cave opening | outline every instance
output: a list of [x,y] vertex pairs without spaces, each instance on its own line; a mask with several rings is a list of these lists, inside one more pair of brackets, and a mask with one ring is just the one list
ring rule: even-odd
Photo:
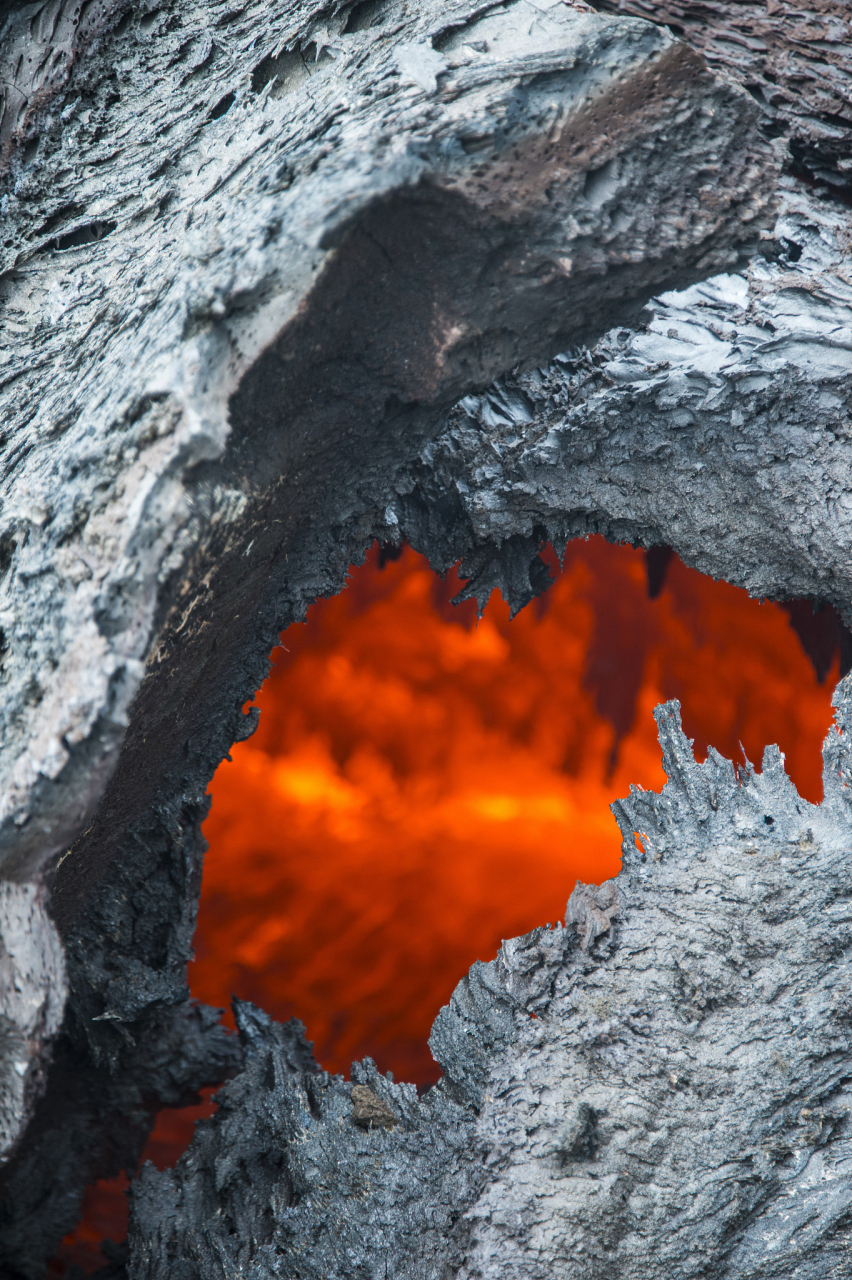
[[[515,616],[496,590],[478,618],[476,601],[451,602],[463,584],[455,568],[442,578],[409,546],[373,545],[337,596],[318,600],[272,651],[269,676],[250,705],[260,712],[254,734],[234,746],[211,782],[206,858],[190,983],[194,998],[225,1007],[233,994],[258,1004],[277,1019],[300,1018],[324,1068],[348,1076],[352,1060],[371,1056],[382,1070],[427,1089],[439,1075],[426,1041],[435,1016],[473,961],[492,959],[502,940],[560,919],[576,880],[601,884],[620,868],[620,834],[607,806],[634,785],[658,790],[665,782],[652,712],[656,703],[678,697],[699,760],[711,746],[744,766],[777,742],[799,793],[814,804],[822,800],[821,747],[832,717],[831,698],[836,681],[849,668],[850,638],[833,609],[814,610],[808,602],[764,603],[686,566],[670,549],[617,546],[597,537],[569,542],[560,559],[549,544],[541,553],[551,585]],[[83,1218],[50,1265],[53,1277],[90,1273],[122,1255],[100,1242],[121,1240],[127,1224],[124,1175],[88,1188]],[[173,1165],[189,1143],[197,1120],[213,1113],[215,1089],[206,1089],[195,1106],[162,1110],[143,1156],[162,1168]]]

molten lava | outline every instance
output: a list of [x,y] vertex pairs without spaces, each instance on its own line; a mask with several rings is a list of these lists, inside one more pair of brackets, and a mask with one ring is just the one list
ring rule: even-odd
[[477,625],[475,604],[449,604],[459,585],[454,574],[443,583],[410,548],[389,564],[375,547],[339,596],[313,605],[306,622],[288,629],[256,703],[261,709],[259,728],[219,769],[212,783],[207,855],[191,984],[197,998],[221,1005],[236,991],[282,1018],[301,1017],[323,1066],[346,1073],[353,1058],[368,1054],[401,1077],[425,1084],[438,1074],[425,1042],[436,1013],[475,958],[491,959],[502,940],[561,917],[576,879],[601,881],[619,871],[620,837],[607,805],[634,782],[658,789],[664,781],[651,709],[667,697],[681,698],[685,728],[703,756],[708,744],[741,761],[739,742],[758,767],[765,744],[779,742],[799,791],[815,802],[821,797],[820,749],[830,718],[830,684],[820,686],[784,611],[671,561],[659,596],[649,598],[645,553],[595,539],[569,545],[563,568],[547,594],[513,619],[496,592]]
[[[602,881],[619,869],[620,837],[607,805],[634,783],[658,789],[664,782],[652,708],[665,698],[678,697],[699,758],[711,743],[729,758],[760,761],[765,744],[780,743],[792,780],[809,801],[821,799],[821,745],[831,719],[830,697],[848,638],[835,615],[815,619],[809,607],[760,604],[738,589],[704,578],[658,548],[651,555],[595,539],[570,545],[550,591],[515,617],[495,594],[477,624],[475,604],[450,605],[460,585],[454,572],[443,583],[410,548],[391,562],[375,547],[339,596],[313,605],[305,623],[288,628],[258,699],[260,727],[216,772],[205,833],[209,842],[190,983],[194,997],[225,1006],[233,993],[257,1002],[278,1018],[301,1017],[323,1066],[346,1073],[353,1058],[369,1054],[400,1077],[425,1084],[438,1076],[426,1041],[434,1017],[475,958],[492,959],[502,940],[561,917],[575,880]],[[105,1233],[121,1238],[120,1221],[107,1233],[102,1223],[121,1208],[123,1181],[89,1191],[87,1219],[62,1250],[91,1266],[91,1240]],[[184,1113],[163,1113],[145,1154],[161,1166],[174,1162],[208,1104]]]

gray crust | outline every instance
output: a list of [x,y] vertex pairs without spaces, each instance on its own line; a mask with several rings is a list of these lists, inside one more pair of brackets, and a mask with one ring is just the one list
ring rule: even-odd
[[[761,771],[735,768],[716,754],[696,765],[674,703],[657,710],[667,783],[661,796],[637,791],[613,807],[624,836],[624,870],[615,882],[574,890],[563,925],[505,943],[495,962],[475,965],[438,1018],[429,1042],[445,1076],[414,1110],[406,1089],[379,1078],[369,1062],[355,1071],[407,1125],[371,1136],[404,1211],[397,1220],[381,1186],[365,1182],[360,1197],[327,1197],[291,1170],[286,1149],[278,1177],[294,1198],[254,1264],[258,1276],[454,1276],[468,1280],[589,1278],[774,1277],[785,1280],[848,1275],[852,1202],[849,1068],[852,917],[849,892],[852,689],[846,680],[836,695],[837,725],[825,743],[824,804],[814,807],[796,795],[777,749],[767,749]],[[534,555],[541,539],[601,530],[611,537],[670,543],[692,562],[767,595],[812,595],[851,610],[837,499],[848,486],[849,289],[844,266],[849,222],[789,189],[774,233],[751,269],[653,300],[646,329],[613,331],[593,349],[569,351],[545,368],[502,379],[485,394],[461,401],[385,513],[388,534],[407,535],[437,562],[466,552],[467,593],[484,600],[498,586],[518,609],[544,585]],[[210,1260],[232,1246],[226,1201],[198,1199],[220,1157],[199,1145],[171,1175],[146,1170],[134,1194],[131,1276],[160,1276],[163,1255],[187,1259],[187,1276],[231,1274]],[[321,1110],[307,1130],[330,1165],[349,1170],[370,1158],[338,1080],[336,1128]],[[474,1127],[451,1166],[459,1181],[445,1184],[446,1147],[466,1124]],[[440,1249],[426,1227],[434,1210],[454,1224]],[[434,1187],[423,1165],[423,1142],[435,1158]],[[294,1105],[281,1098],[274,1133]]]
[[[0,1175],[0,1250],[10,1274],[34,1279],[77,1214],[84,1183],[135,1166],[154,1111],[236,1071],[243,1053],[186,993],[209,778],[232,742],[254,728],[240,708],[261,681],[278,631],[339,585],[373,538],[410,541],[441,569],[464,557],[468,593],[482,601],[498,586],[517,609],[548,585],[540,545],[588,533],[675,546],[689,563],[766,595],[828,599],[849,619],[849,217],[777,176],[784,148],[760,138],[752,99],[660,29],[562,4],[282,6],[168,3],[96,11],[32,115],[23,103],[3,178],[0,548],[1,851],[10,889],[0,934],[13,939],[15,894],[49,874],[52,920],[34,910],[27,964],[34,1015],[2,1045],[8,1071],[28,1036],[24,1086],[4,1087],[3,1139],[14,1152]],[[349,1085],[314,1072],[297,1035],[241,1012],[248,1064],[176,1173],[144,1173],[134,1199],[133,1275],[229,1275],[498,1276],[510,1257],[519,1275],[686,1276],[773,1276],[765,1242],[777,1239],[778,1276],[845,1275],[846,1008],[842,870],[848,844],[845,738],[830,741],[825,805],[803,806],[771,756],[759,777],[693,761],[666,712],[663,725],[670,779],[664,798],[623,801],[626,867],[614,888],[577,890],[561,927],[505,944],[499,960],[471,971],[433,1032],[445,1080],[422,1100],[361,1064]],[[769,1059],[738,1049],[756,1017],[767,1018]],[[762,980],[788,957],[788,987]],[[726,1099],[725,1151],[712,1139]],[[68,975],[63,1031],[50,1046]],[[734,1073],[710,1032],[730,1039]],[[50,10],[62,37],[71,8]],[[654,1045],[674,1064],[657,1073]]]
[[732,76],[749,91],[761,109],[762,126],[769,136],[782,139],[790,168],[826,184],[848,201],[852,195],[852,88],[849,75],[849,50],[852,39],[852,18],[847,0],[593,0],[597,11],[649,19],[672,30],[703,54],[712,69]]
[[852,1223],[852,970],[852,908],[848,872],[852,840],[852,686],[847,679],[836,695],[837,723],[825,743],[825,802],[814,807],[797,796],[777,748],[767,748],[760,773],[735,767],[715,752],[697,765],[674,702],[656,710],[667,782],[661,794],[638,791],[613,806],[624,836],[622,873],[600,888],[577,885],[562,924],[505,943],[495,961],[474,966],[437,1018],[430,1043],[445,1075],[424,1098],[378,1074],[370,1061],[353,1066],[352,1083],[366,1084],[399,1119],[395,1128],[363,1131],[353,1120],[352,1086],[305,1063],[297,1026],[278,1027],[250,1008],[249,1066],[219,1095],[222,1105],[172,1172],[144,1168],[132,1195],[130,1280],[287,1276],[295,1280],[376,1280],[380,1277],[548,1280],[617,1276],[622,1280],[686,1280],[691,1277],[793,1280],[848,1276]]

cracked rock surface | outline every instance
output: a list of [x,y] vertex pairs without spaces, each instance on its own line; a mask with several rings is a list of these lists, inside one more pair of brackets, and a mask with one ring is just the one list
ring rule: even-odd
[[455,514],[452,545],[436,558],[444,565],[465,553],[466,591],[484,603],[497,586],[517,609],[548,583],[536,566],[536,547],[547,536],[559,547],[565,539],[600,531],[610,540],[672,545],[686,562],[712,576],[744,586],[753,596],[779,599],[803,597],[832,604],[852,622],[852,490],[848,481],[852,462],[852,217],[790,188],[766,252],[742,273],[717,276],[681,292],[659,296],[648,306],[645,328],[612,330],[595,348],[567,351],[546,367],[503,379],[481,396],[467,397],[454,409],[441,436],[428,445],[392,511],[412,539],[434,552],[435,537],[429,513],[439,501]]
[[[132,1279],[286,1275],[313,1280],[365,1276],[559,1279],[580,1275],[645,1280],[703,1277],[796,1280],[848,1276],[852,1201],[852,1096],[848,1067],[852,1036],[852,895],[847,874],[852,842],[852,685],[846,679],[834,699],[838,718],[825,743],[824,802],[816,807],[798,797],[776,748],[767,748],[761,770],[737,769],[711,749],[707,762],[696,763],[674,702],[656,711],[667,781],[661,794],[638,791],[613,806],[624,836],[622,873],[600,888],[577,886],[561,924],[504,943],[496,961],[476,964],[437,1018],[430,1043],[445,1075],[424,1097],[379,1075],[370,1061],[353,1067],[352,1084],[318,1071],[294,1025],[278,1027],[249,1006],[237,1009],[250,1064],[219,1096],[220,1107],[173,1171],[146,1167],[133,1189],[129,1274]],[[365,1128],[356,1122],[356,1091],[366,1088],[398,1122]]]

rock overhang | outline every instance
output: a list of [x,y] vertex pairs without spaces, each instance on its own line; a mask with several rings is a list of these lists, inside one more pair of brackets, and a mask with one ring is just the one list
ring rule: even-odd
[[[525,390],[485,389],[494,376],[520,365],[534,376],[539,361],[614,324],[633,323],[649,295],[734,266],[771,224],[779,154],[755,132],[755,111],[744,92],[708,75],[693,54],[655,27],[598,19],[571,6],[532,7],[517,5],[412,14],[391,7],[368,38],[347,15],[299,14],[251,47],[251,27],[269,16],[212,5],[187,12],[150,10],[107,37],[57,120],[46,123],[44,153],[19,169],[5,210],[24,228],[28,199],[46,202],[37,236],[8,245],[5,301],[20,326],[41,306],[50,320],[34,344],[56,362],[64,326],[80,335],[68,370],[58,362],[39,402],[39,372],[12,358],[11,404],[21,413],[8,438],[16,493],[6,588],[29,617],[51,609],[43,632],[8,627],[15,662],[30,652],[36,684],[19,668],[19,689],[37,748],[7,794],[22,822],[9,824],[8,874],[27,879],[62,855],[52,900],[78,986],[69,1025],[97,1059],[122,1062],[122,1036],[165,1004],[180,1008],[200,864],[197,828],[209,773],[245,727],[240,710],[282,625],[336,585],[373,536],[412,538],[438,564],[466,555],[474,595],[499,585],[518,606],[540,589],[531,572],[539,540],[603,529],[652,542],[666,529],[663,506],[635,512],[610,501],[624,477],[576,500],[558,478],[528,463],[505,489],[550,494],[543,521],[535,499],[515,508],[494,493],[466,512],[462,478],[445,465],[460,436],[442,431],[448,407],[461,395],[524,403],[530,438],[541,434]],[[138,891],[132,862],[144,849],[172,886],[152,893],[170,934],[163,954],[103,945],[105,936],[123,937],[121,903]],[[112,40],[124,41],[145,72],[128,76],[116,102],[96,82]],[[49,191],[39,185],[65,139],[79,150],[80,168]],[[117,119],[133,120],[111,186],[98,176]],[[633,426],[633,391],[600,409]],[[666,388],[674,413],[692,413],[673,377]],[[724,575],[740,573],[738,554],[726,547]],[[27,453],[27,432],[39,427],[43,438]],[[684,540],[706,545],[706,525]]]

